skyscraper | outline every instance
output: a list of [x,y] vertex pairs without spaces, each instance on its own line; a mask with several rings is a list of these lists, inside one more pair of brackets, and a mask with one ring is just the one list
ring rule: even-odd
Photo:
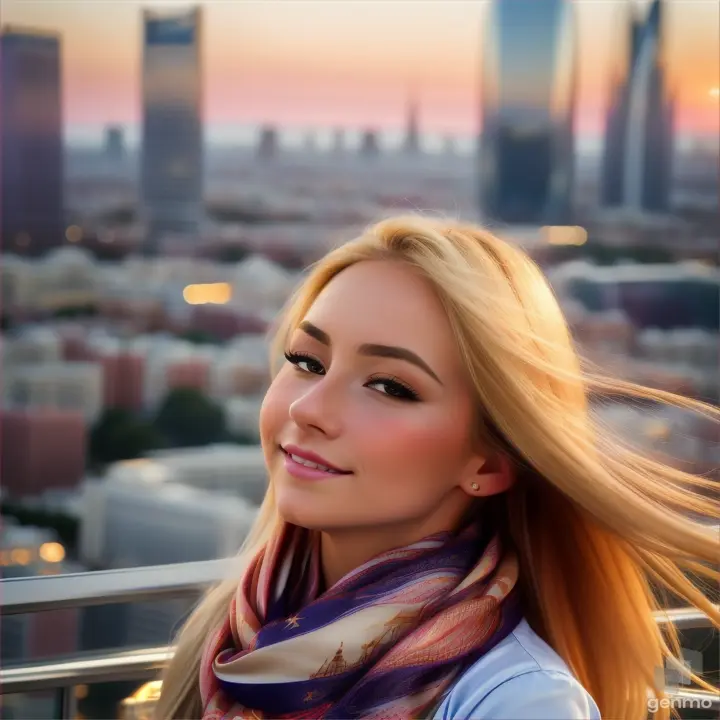
[[421,153],[420,140],[418,110],[418,103],[415,97],[411,96],[408,101],[406,119],[406,125],[405,136],[403,144],[403,153],[409,156],[417,156]]
[[19,28],[5,28],[0,35],[0,246],[4,251],[36,256],[64,242],[63,172],[63,132],[61,86],[61,42],[57,35]]
[[164,235],[179,235],[192,238],[198,234],[203,213],[203,166],[202,77],[201,47],[202,15],[199,7],[170,15],[161,11],[145,10],[142,75],[143,114],[141,180],[142,200],[148,225],[147,254],[155,254]]
[[378,157],[381,153],[377,131],[373,129],[366,129],[362,134],[360,144],[359,155],[365,159],[372,160]]
[[125,137],[122,127],[115,125],[110,125],[105,128],[104,135],[104,152],[107,159],[113,162],[121,161],[125,155]]
[[576,87],[576,33],[572,3],[565,0],[496,0],[491,4],[483,52],[482,93],[482,129],[479,180],[481,214],[488,219],[511,223],[563,224],[570,221],[574,162],[574,118]]
[[346,148],[346,134],[344,128],[336,128],[333,133],[332,150],[336,155],[340,155],[344,153]]
[[674,103],[668,91],[664,62],[663,23],[663,4],[661,0],[653,0],[645,22],[640,22],[632,13],[629,25],[630,49],[624,74],[616,80],[606,121],[605,141],[601,190],[601,203],[606,206],[622,206],[636,210],[663,211],[669,209],[672,177]]
[[279,140],[277,128],[272,125],[266,125],[261,128],[259,140],[257,147],[257,156],[260,160],[267,161],[274,159],[277,156],[279,148]]

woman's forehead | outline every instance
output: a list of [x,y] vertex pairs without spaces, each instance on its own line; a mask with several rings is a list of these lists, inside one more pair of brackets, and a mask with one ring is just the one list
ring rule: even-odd
[[430,283],[406,265],[397,262],[383,261],[364,261],[356,264],[344,270],[329,282],[309,309],[305,319],[322,319],[335,320],[344,317],[362,326],[362,321],[378,321],[391,332],[398,332],[406,325],[413,327],[431,324],[437,330],[448,324],[447,316]]
[[429,281],[408,265],[393,261],[380,260],[360,262],[342,271],[320,293],[302,320],[328,334],[332,343],[373,343],[406,347],[447,373],[456,372],[463,368],[456,340],[445,310]]

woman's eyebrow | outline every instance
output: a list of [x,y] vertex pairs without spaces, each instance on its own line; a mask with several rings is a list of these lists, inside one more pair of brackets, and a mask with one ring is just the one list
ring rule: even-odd
[[[364,343],[358,349],[358,353],[362,355],[368,356],[392,358],[402,360],[410,363],[420,368],[433,378],[437,382],[441,385],[443,384],[437,375],[432,369],[422,358],[412,351],[406,348],[372,343]],[[331,340],[329,335],[323,330],[308,321],[303,321],[298,328],[326,346],[331,347]]]

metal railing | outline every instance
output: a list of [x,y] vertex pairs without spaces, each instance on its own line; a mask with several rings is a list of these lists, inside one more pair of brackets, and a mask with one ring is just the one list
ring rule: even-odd
[[[166,600],[197,597],[207,588],[229,576],[233,570],[233,560],[219,560],[137,568],[46,576],[0,579],[0,613],[4,616],[123,603]],[[64,720],[70,720],[76,716],[77,702],[74,690],[78,686],[104,682],[143,681],[156,678],[161,670],[172,657],[175,648],[164,647],[82,652],[72,656],[19,664],[0,669],[0,695],[51,690],[57,693],[58,714]]]
[[[233,560],[217,560],[163,566],[0,580],[1,615],[11,615],[121,603],[196,597],[211,585],[231,575],[234,565]],[[172,657],[175,648],[168,646],[151,648],[127,649],[77,654],[69,658],[61,658],[6,667],[0,670],[0,695],[51,690],[59,692],[59,707],[64,720],[74,717],[76,710],[74,688],[79,685],[130,680],[144,681],[154,678]],[[710,620],[698,611],[683,608],[667,610],[657,615],[657,623],[673,622],[679,630],[710,627]],[[676,687],[668,689],[668,693],[686,703],[694,703],[698,707],[720,709],[719,697],[710,693]]]
[[217,560],[102,571],[7,579],[0,580],[0,587],[2,591],[0,613],[4,615],[31,613],[43,611],[153,600],[164,600],[195,596],[211,585],[229,576],[233,568],[233,560]]

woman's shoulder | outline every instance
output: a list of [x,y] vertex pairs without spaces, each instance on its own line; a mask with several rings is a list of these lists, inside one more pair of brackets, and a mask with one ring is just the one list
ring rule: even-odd
[[524,619],[512,633],[470,667],[452,687],[434,714],[434,720],[469,720],[476,717],[485,720],[593,720],[600,720],[600,714],[595,702],[574,676],[562,658],[530,628]]

